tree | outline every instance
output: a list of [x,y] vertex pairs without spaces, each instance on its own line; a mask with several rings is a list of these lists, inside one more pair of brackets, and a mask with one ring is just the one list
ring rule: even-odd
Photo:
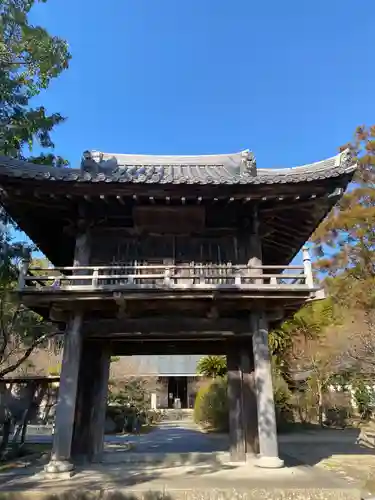
[[341,274],[345,270],[349,276],[359,279],[375,277],[375,235],[373,230],[375,223],[375,126],[368,127],[363,126],[356,128],[354,140],[340,149],[348,149],[358,164],[358,169],[351,186],[325,220],[318,228],[313,236],[312,240],[315,244],[319,257],[323,257],[317,263],[318,267],[326,271],[331,275]]
[[35,348],[42,346],[46,347],[48,340],[54,336],[58,331],[56,327],[46,321],[34,312],[26,308],[15,299],[11,292],[15,285],[15,282],[9,280],[8,283],[4,283],[0,291],[0,379],[13,372],[28,360]]
[[[54,148],[50,135],[54,126],[65,120],[59,113],[47,114],[43,106],[32,107],[30,101],[49,85],[50,81],[68,67],[70,55],[65,41],[57,37],[51,36],[44,28],[30,24],[29,16],[31,9],[39,0],[3,0],[0,5],[0,154],[18,158],[25,158],[25,146],[31,151],[37,143],[43,148]],[[26,309],[16,302],[10,293],[16,282],[20,258],[29,256],[34,249],[33,245],[27,245],[15,241],[11,237],[12,220],[2,211],[0,218],[0,377],[4,377],[25,362],[36,347],[42,345],[47,338],[55,333],[50,325],[45,324],[35,313]],[[65,163],[60,157],[44,153],[38,157],[27,157],[29,161],[61,165]]]
[[309,303],[296,312],[292,317],[281,325],[278,336],[290,339],[285,345],[281,359],[282,363],[276,363],[278,370],[290,386],[293,381],[292,372],[306,373],[315,390],[318,409],[319,421],[323,424],[323,401],[324,393],[332,376],[347,367],[344,363],[344,348],[340,337],[337,332],[341,319],[340,311],[330,298],[325,300]]
[[[1,98],[0,109],[0,153],[12,157],[23,158],[25,145],[31,150],[36,142],[44,148],[54,148],[50,133],[55,125],[62,123],[65,119],[58,113],[48,114],[43,106],[35,107],[30,107],[30,100],[48,87],[50,81],[68,67],[70,56],[66,42],[60,38],[52,36],[42,27],[31,25],[29,19],[30,10],[38,0],[3,0],[0,4],[0,91]],[[39,163],[50,163],[61,165],[65,163],[60,157],[56,157],[51,154],[28,158]]]
[[223,377],[227,373],[227,369],[226,358],[223,356],[203,356],[199,361],[197,366],[197,370],[198,374],[204,375],[206,377],[210,378]]
[[361,126],[356,129],[353,141],[342,148],[348,148],[358,164],[358,170],[350,188],[316,231],[312,238],[318,258],[316,265],[318,269],[327,274],[326,286],[333,299],[347,312],[346,319],[348,329],[351,329],[351,345],[349,352],[352,357],[362,370],[374,372],[375,366],[375,230],[375,126]]

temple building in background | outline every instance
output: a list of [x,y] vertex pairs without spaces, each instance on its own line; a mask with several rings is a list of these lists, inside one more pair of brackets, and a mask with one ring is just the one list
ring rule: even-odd
[[203,380],[202,376],[197,374],[197,365],[202,356],[198,355],[172,355],[144,356],[141,355],[137,356],[133,356],[131,366],[135,366],[134,375],[145,377],[153,377],[158,379],[158,387],[154,397],[151,402],[152,407],[160,409],[168,409],[179,407],[183,409],[190,409],[194,408],[195,397],[198,389]]

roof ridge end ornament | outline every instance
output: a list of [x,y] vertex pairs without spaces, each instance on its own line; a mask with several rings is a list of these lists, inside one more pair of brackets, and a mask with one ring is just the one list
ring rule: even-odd
[[252,151],[248,149],[241,151],[241,156],[242,158],[241,162],[244,168],[244,172],[252,176],[256,176],[257,174],[256,158]]
[[339,157],[339,162],[340,166],[344,169],[352,167],[355,162],[354,159],[354,155],[352,150],[348,147],[347,147],[340,152]]
[[93,150],[92,151],[86,150],[83,154],[81,162],[81,170],[85,172],[89,172],[90,174],[99,173],[99,167],[101,162],[103,158],[103,153],[99,151]]

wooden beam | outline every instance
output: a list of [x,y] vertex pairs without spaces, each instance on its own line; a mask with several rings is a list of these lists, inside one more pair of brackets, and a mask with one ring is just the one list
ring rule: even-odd
[[165,354],[182,355],[204,355],[208,354],[215,355],[225,355],[227,351],[228,341],[220,341],[216,340],[200,341],[184,340],[182,341],[161,342],[157,341],[143,342],[111,341],[110,343],[112,355],[122,356],[139,355],[161,355]]
[[85,335],[96,337],[100,336],[105,337],[113,335],[118,336],[143,332],[141,333],[173,335],[177,333],[189,332],[197,334],[202,333],[210,334],[220,332],[224,335],[231,336],[238,334],[246,334],[249,332],[248,319],[214,318],[198,318],[168,317],[161,318],[159,317],[154,317],[133,319],[129,318],[119,319],[110,319],[100,320],[96,319],[85,321],[82,327]]

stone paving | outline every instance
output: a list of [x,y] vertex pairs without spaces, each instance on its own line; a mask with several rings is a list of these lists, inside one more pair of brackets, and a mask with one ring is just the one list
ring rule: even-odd
[[[270,470],[260,469],[251,461],[245,465],[225,464],[220,458],[228,450],[228,439],[224,436],[214,436],[202,433],[192,422],[165,422],[151,433],[138,436],[106,436],[105,456],[111,460],[117,455],[118,459],[115,463],[84,467],[78,467],[75,476],[69,479],[46,479],[43,470],[43,463],[21,470],[0,474],[0,493],[5,491],[16,495],[12,499],[40,498],[44,494],[48,500],[58,499],[69,500],[74,498],[85,500],[86,496],[77,496],[77,490],[117,491],[122,496],[112,497],[118,499],[162,499],[176,500],[189,498],[214,499],[225,498],[260,499],[321,499],[360,500],[361,494],[357,484],[352,484],[335,473],[325,471],[315,467],[307,467],[299,463],[298,453],[289,454],[300,447],[295,443],[290,443],[288,451],[286,445],[282,443],[282,457],[286,463],[286,467],[278,470]],[[130,451],[124,452],[125,444],[130,442],[134,445],[134,452]],[[36,441],[38,436],[31,433],[27,440]],[[50,436],[43,435],[39,441],[51,440]],[[56,497],[50,496],[59,492],[68,496]]]

